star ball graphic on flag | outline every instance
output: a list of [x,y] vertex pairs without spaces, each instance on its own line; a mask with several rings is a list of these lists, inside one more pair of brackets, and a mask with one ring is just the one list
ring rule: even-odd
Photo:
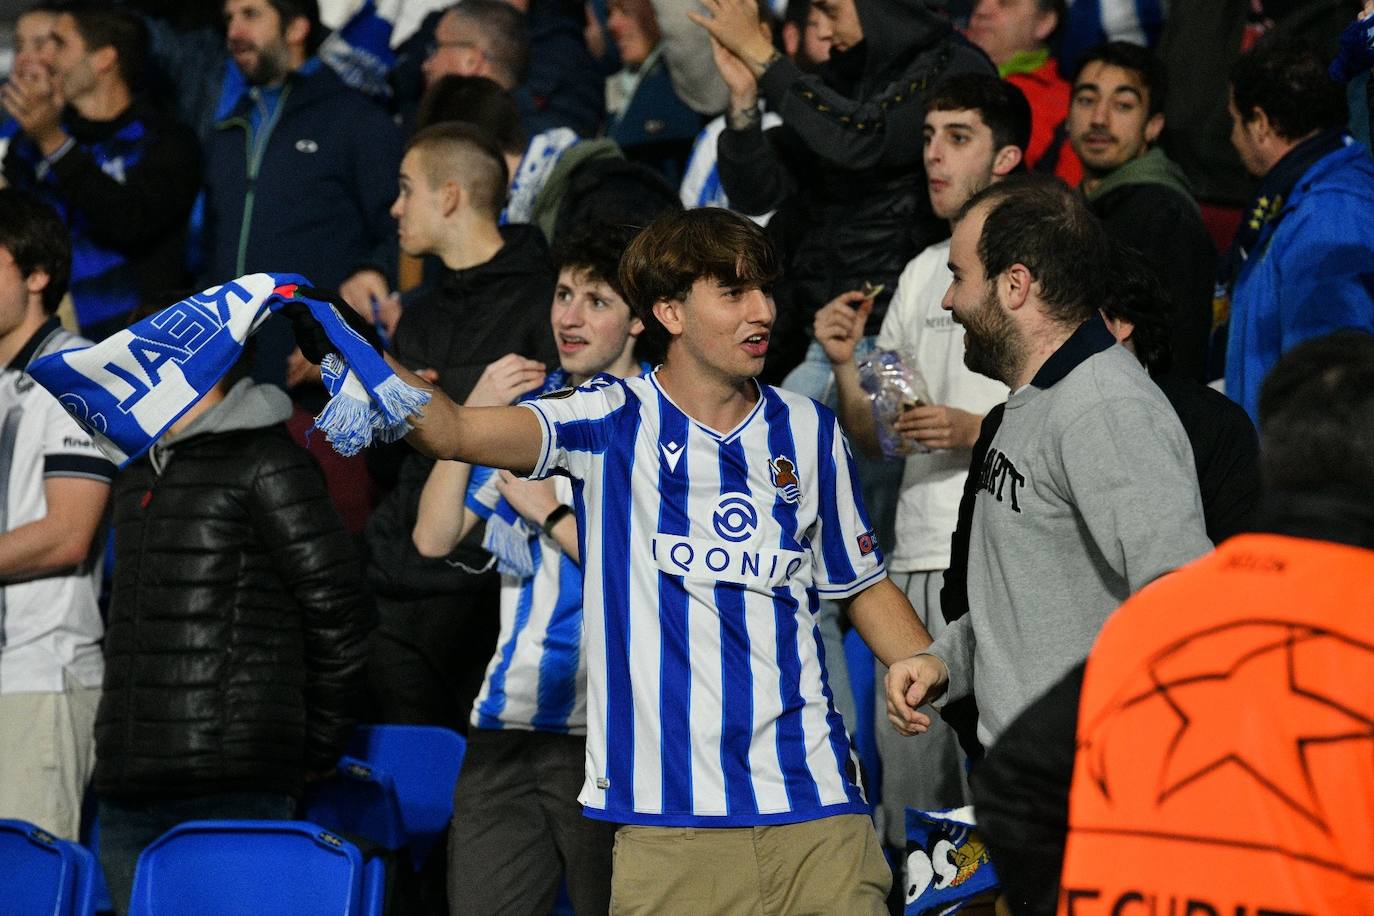
[[1270,837],[1275,851],[1312,860],[1340,846],[1350,818],[1368,816],[1341,804],[1339,774],[1331,772],[1342,758],[1326,751],[1350,741],[1368,742],[1374,754],[1374,702],[1366,691],[1350,689],[1374,680],[1374,646],[1319,628],[1272,619],[1232,622],[1179,639],[1144,662],[1096,719],[1087,724],[1078,752],[1104,802],[1143,834],[1185,836],[1200,842],[1252,845],[1259,833],[1247,801],[1258,793],[1276,799],[1310,828]]

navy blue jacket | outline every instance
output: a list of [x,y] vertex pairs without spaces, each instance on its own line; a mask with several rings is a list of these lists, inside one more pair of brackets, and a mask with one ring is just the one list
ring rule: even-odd
[[523,83],[514,92],[524,130],[531,137],[555,127],[568,127],[585,139],[596,135],[604,115],[605,97],[604,77],[588,51],[583,36],[583,4],[569,0],[532,0],[527,17],[531,50],[528,70]]
[[326,66],[307,67],[288,76],[274,122],[262,126],[270,132],[256,160],[250,153],[250,115],[254,101],[246,92],[228,118],[216,124],[205,146],[207,257],[206,286],[259,270],[302,273],[317,285],[334,289],[358,267],[390,265],[394,260],[395,224],[388,212],[396,193],[401,146],[398,128],[381,108],[347,86]]

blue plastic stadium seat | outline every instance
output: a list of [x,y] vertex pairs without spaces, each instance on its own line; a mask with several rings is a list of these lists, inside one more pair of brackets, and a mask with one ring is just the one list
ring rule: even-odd
[[347,753],[389,774],[393,781],[415,868],[420,868],[435,843],[446,831],[452,815],[454,792],[466,746],[464,737],[449,729],[433,726],[403,725],[366,725],[358,727],[347,748]]
[[0,911],[7,916],[91,916],[95,911],[95,884],[98,866],[89,851],[74,843],[57,838],[30,823],[14,820],[0,820],[0,893]]
[[351,756],[345,756],[337,763],[335,775],[311,786],[303,802],[302,816],[311,822],[356,838],[365,839],[388,850],[397,850],[407,845],[408,833],[402,814],[398,790],[390,773],[382,767]]
[[344,916],[376,916],[383,894],[376,874],[369,870],[366,877],[362,856],[355,846],[315,824],[299,821],[192,821],[173,828],[145,849],[136,870],[129,916]]

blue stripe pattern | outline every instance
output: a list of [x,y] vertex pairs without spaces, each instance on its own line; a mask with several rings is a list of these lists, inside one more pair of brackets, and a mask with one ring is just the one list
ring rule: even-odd
[[[797,602],[788,587],[774,587],[774,613],[777,636],[776,656],[779,663],[778,689],[782,709],[776,727],[777,752],[790,806],[795,809],[818,806],[820,802],[817,786],[807,766],[805,737],[802,718],[804,703],[799,691],[801,664],[798,647]],[[786,455],[797,468],[796,446],[792,435],[788,408],[772,390],[766,390],[765,420],[768,426],[769,453],[774,457]],[[782,530],[782,549],[802,550],[794,536],[796,529],[796,506],[783,500],[780,495],[775,499],[773,514]]]
[[[691,735],[691,683],[689,645],[689,601],[682,579],[659,570],[658,577],[660,632],[660,685],[659,714],[662,762],[663,810],[689,812],[693,810]],[[658,475],[660,499],[658,532],[686,537],[690,528],[688,503],[690,472],[688,441],[689,429],[687,418],[660,393],[658,399],[660,414],[659,452],[664,444],[681,447],[676,469],[670,469],[665,461],[660,461]]]
[[[715,603],[718,611],[721,644],[722,714],[720,753],[728,815],[733,816],[759,813],[752,782],[749,755],[753,732],[753,684],[743,585],[735,583],[719,583],[714,587]],[[740,441],[737,437],[718,448],[721,495],[737,493],[749,498],[748,462]]]
[[[633,810],[634,736],[633,694],[630,670],[629,643],[631,622],[629,601],[630,583],[630,538],[602,538],[603,595],[607,677],[606,687],[607,707],[607,807]],[[635,452],[633,448],[604,450],[601,497],[602,530],[622,531],[634,536],[631,526],[631,483]],[[597,441],[637,442],[641,420],[639,399],[626,388],[626,404],[597,423],[558,424],[557,440],[565,449],[580,441],[592,446]]]
[[582,600],[581,570],[567,555],[559,553],[559,585],[557,601],[546,631],[543,654],[540,659],[537,693],[537,710],[532,723],[537,730],[565,732],[578,695],[577,676],[581,658]]

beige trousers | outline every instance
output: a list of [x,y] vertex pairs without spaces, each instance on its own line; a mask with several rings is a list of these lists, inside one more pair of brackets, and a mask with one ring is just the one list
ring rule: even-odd
[[95,760],[93,728],[101,690],[82,686],[68,676],[64,693],[20,693],[0,695],[0,817],[28,821],[59,837],[72,840],[79,839],[82,800]]
[[616,833],[613,857],[611,916],[686,914],[720,914],[757,916],[819,914],[884,916],[892,876],[868,816],[847,814],[794,824],[745,828],[686,828],[623,826]]

